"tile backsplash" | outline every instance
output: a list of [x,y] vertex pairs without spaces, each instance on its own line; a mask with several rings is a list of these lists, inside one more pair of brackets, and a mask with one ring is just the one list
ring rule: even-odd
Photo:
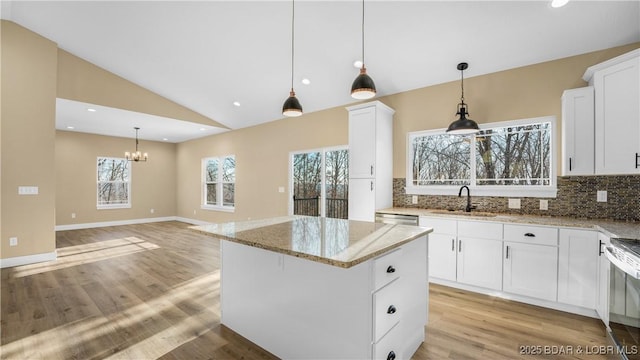
[[[614,176],[574,176],[557,178],[558,193],[556,198],[521,198],[521,209],[508,209],[508,197],[503,197],[472,196],[472,202],[477,211],[548,216],[567,216],[591,219],[608,219],[626,221],[640,221],[640,175],[619,175]],[[466,197],[442,195],[418,195],[418,204],[412,204],[412,194],[405,194],[405,178],[395,178],[393,182],[393,207],[409,207],[439,209],[464,209],[466,202]],[[596,202],[597,191],[607,190],[607,202]],[[548,200],[548,210],[540,210],[540,200]]]

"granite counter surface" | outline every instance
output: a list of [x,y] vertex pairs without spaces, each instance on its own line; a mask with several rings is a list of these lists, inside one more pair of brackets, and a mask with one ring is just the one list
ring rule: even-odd
[[221,239],[285,254],[344,268],[348,268],[375,257],[431,232],[432,228],[428,228],[405,225],[395,225],[318,217],[296,216],[286,216],[260,220],[256,220],[215,224],[191,227],[195,231]]
[[583,219],[567,217],[554,217],[504,214],[496,213],[476,212],[466,213],[455,211],[428,209],[395,207],[376,211],[380,213],[410,215],[450,218],[461,220],[465,219],[509,223],[537,225],[558,227],[581,228],[600,231],[613,238],[620,238],[640,240],[640,222],[627,222],[593,219]]

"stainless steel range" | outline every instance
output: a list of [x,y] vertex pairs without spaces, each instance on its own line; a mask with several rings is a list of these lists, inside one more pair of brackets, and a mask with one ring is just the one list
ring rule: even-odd
[[625,359],[640,359],[640,241],[624,239],[611,239],[611,244],[606,247],[606,255],[611,264],[609,302],[609,320],[610,334],[618,349],[618,353]]

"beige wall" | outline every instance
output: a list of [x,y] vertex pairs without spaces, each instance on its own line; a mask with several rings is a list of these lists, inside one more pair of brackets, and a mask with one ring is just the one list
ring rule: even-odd
[[[1,25],[1,83],[2,93],[0,114],[2,131],[0,158],[2,179],[1,184],[2,201],[1,206],[0,259],[51,252],[55,250],[55,167],[54,162],[55,112],[57,62],[57,45],[50,41],[13,23],[2,20]],[[18,186],[38,186],[39,195],[18,195]],[[18,237],[18,246],[9,247],[9,237]]]
[[[139,163],[131,162],[131,209],[109,209],[97,210],[96,178],[97,174],[97,156],[124,158],[124,151],[133,151],[135,147],[135,140],[131,139],[63,131],[57,131],[55,140],[56,152],[56,225],[64,225],[176,216],[176,144],[140,140],[139,149],[150,154],[149,161]],[[71,216],[72,212],[76,214],[75,220]],[[154,213],[149,212],[154,208]]]
[[[348,113],[341,107],[304,115],[298,118],[291,118],[179,144],[177,148],[178,178],[177,182],[178,216],[212,222],[286,215],[288,205],[287,200],[289,195],[288,176],[289,153],[295,151],[343,145],[348,144]],[[200,209],[201,199],[201,158],[231,154],[236,155],[236,213],[229,213]],[[280,186],[286,188],[284,193],[277,192]]]
[[[294,150],[318,148],[346,144],[348,135],[348,114],[344,106],[241,130],[183,143],[178,145],[178,216],[207,221],[225,221],[286,215],[288,210],[288,153]],[[640,47],[640,43],[630,45],[465,79],[465,100],[469,105],[470,117],[480,123],[486,123],[551,115],[557,118],[558,155],[560,154],[561,96],[565,89],[587,86],[581,78],[587,67]],[[377,99],[397,110],[394,117],[394,164],[393,175],[396,179],[406,177],[406,140],[408,132],[429,129],[446,128],[455,118],[456,107],[460,97],[460,81],[447,83],[383,97]],[[236,212],[232,214],[213,211],[200,210],[200,158],[226,154],[236,154],[237,164]],[[285,194],[277,193],[277,186],[285,186]]]

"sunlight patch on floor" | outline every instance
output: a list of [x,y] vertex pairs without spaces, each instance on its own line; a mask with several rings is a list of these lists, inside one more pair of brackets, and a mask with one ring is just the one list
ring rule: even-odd
[[132,254],[149,250],[160,249],[158,245],[149,242],[135,237],[108,240],[86,244],[66,247],[57,249],[57,259],[53,261],[20,266],[13,268],[12,277],[18,278],[80,265]]

